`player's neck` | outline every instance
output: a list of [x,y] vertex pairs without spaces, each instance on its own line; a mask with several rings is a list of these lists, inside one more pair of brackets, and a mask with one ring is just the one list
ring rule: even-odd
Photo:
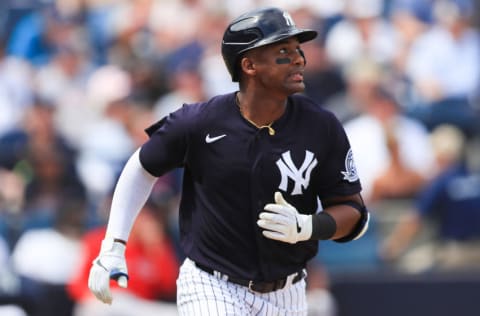
[[252,94],[247,94],[243,92],[238,92],[236,95],[236,101],[242,115],[248,120],[258,126],[265,126],[271,124],[282,116],[285,111],[287,99],[266,98]]

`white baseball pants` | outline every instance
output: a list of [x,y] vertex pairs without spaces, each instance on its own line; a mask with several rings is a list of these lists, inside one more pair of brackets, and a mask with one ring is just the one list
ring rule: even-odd
[[292,285],[288,285],[284,288],[270,293],[260,293],[252,292],[246,287],[229,282],[216,276],[210,274],[198,268],[193,261],[187,258],[182,265],[180,269],[180,273],[177,282],[177,302],[179,315],[184,316],[225,316],[229,315],[234,316],[307,316],[306,283],[304,279]]

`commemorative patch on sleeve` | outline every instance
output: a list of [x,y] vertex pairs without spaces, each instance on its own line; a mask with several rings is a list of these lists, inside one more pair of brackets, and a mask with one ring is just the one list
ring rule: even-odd
[[341,172],[343,176],[343,180],[346,180],[350,182],[354,182],[359,180],[359,179],[356,167],[354,162],[352,149],[350,148],[346,155],[345,160],[345,168],[346,170]]

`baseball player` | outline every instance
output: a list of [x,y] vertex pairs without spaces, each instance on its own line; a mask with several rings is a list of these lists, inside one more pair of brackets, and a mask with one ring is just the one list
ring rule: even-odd
[[343,242],[359,238],[367,228],[369,215],[360,195],[361,189],[348,140],[340,123],[333,115],[298,93],[304,91],[303,72],[307,62],[299,44],[316,38],[317,31],[297,28],[289,13],[276,8],[266,8],[243,14],[228,25],[222,41],[222,54],[233,81],[239,82],[239,91],[214,97],[207,102],[185,105],[145,130],[151,138],[134,153],[126,164],[116,186],[107,230],[99,256],[93,261],[88,285],[98,299],[106,303],[112,302],[108,279],[116,279],[123,288],[127,286],[128,273],[124,255],[130,230],[141,207],[149,195],[157,177],[176,167],[184,167],[183,185],[179,217],[182,247],[187,257],[181,267],[177,283],[177,302],[179,315],[307,315],[305,263],[317,254],[318,240],[330,239]]

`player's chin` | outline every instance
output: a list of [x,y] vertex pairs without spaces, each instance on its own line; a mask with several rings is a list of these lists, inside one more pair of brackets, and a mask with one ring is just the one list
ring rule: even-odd
[[303,81],[303,80],[299,81],[291,81],[287,83],[287,88],[290,92],[291,94],[296,93],[303,92],[305,89],[305,85]]

